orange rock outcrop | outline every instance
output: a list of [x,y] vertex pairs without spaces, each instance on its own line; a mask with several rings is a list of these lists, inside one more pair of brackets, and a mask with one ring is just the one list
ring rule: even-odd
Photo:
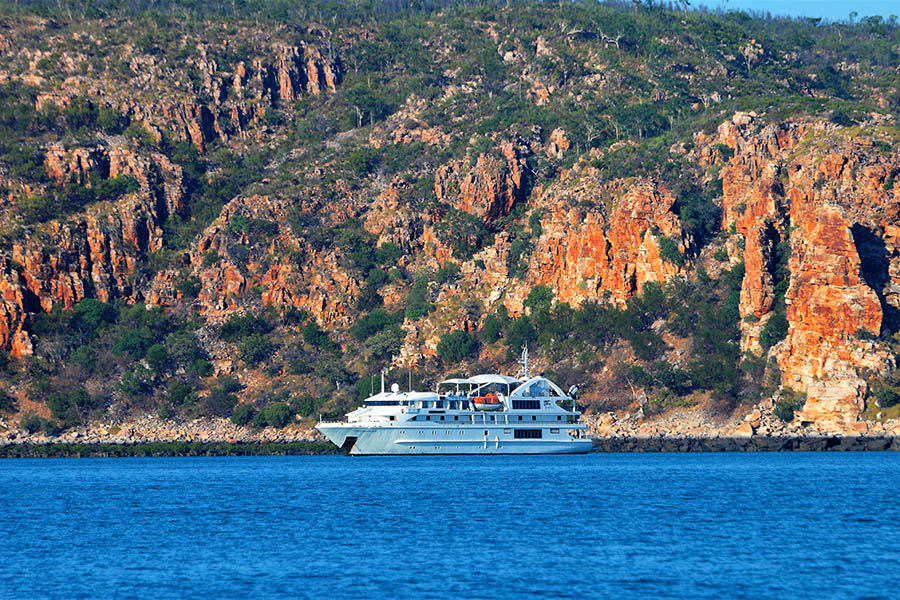
[[439,168],[435,174],[435,194],[441,202],[445,202],[462,211],[479,217],[487,222],[494,221],[509,214],[515,204],[523,200],[527,192],[525,174],[528,149],[524,145],[509,141],[504,141],[499,144],[499,156],[492,153],[483,153],[478,156],[473,166],[464,161],[454,161]]
[[[15,357],[32,354],[32,343],[27,328],[28,315],[40,311],[48,311],[58,304],[68,309],[83,298],[96,297],[106,302],[120,297],[130,301],[141,300],[141,294],[135,285],[134,276],[147,254],[162,248],[162,224],[170,211],[176,211],[184,205],[181,169],[160,155],[142,157],[125,147],[108,148],[101,146],[90,151],[96,162],[109,165],[108,175],[130,174],[139,182],[139,189],[110,206],[96,205],[65,221],[52,221],[38,227],[13,243],[8,255],[0,259],[0,347],[8,348]],[[70,151],[57,149],[56,157],[48,159],[49,165],[66,164],[65,178],[77,180],[86,177],[91,170],[90,163],[81,160],[85,155],[78,147]]]
[[675,241],[682,255],[692,252],[691,240],[674,211],[676,198],[667,190],[649,181],[602,183],[594,170],[590,169],[581,175],[564,178],[562,182],[547,189],[536,203],[542,212],[541,233],[534,246],[524,283],[511,293],[508,306],[512,312],[521,312],[521,303],[533,285],[548,285],[553,289],[557,300],[577,305],[586,300],[624,302],[637,293],[648,282],[664,282],[682,272],[683,267],[662,257],[660,253],[660,237],[665,236]]
[[[900,199],[888,183],[889,175],[900,167],[900,156],[875,145],[868,135],[854,135],[831,123],[794,121],[764,126],[752,115],[738,113],[733,120],[722,124],[713,139],[698,134],[699,159],[709,166],[720,166],[723,185],[723,226],[743,235],[746,244],[741,254],[746,270],[741,295],[741,317],[757,317],[742,321],[744,349],[760,352],[759,335],[774,310],[775,245],[789,243],[789,283],[785,296],[788,336],[772,349],[782,372],[782,383],[808,395],[800,417],[824,429],[852,427],[864,411],[867,386],[862,375],[883,373],[892,366],[892,356],[875,338],[887,328],[898,327],[892,316],[900,306],[897,292],[900,281],[900,251],[895,234]],[[722,156],[721,146],[733,149],[734,157]]]

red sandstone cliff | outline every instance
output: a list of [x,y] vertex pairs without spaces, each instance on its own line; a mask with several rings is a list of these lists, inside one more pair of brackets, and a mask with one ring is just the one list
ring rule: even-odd
[[182,170],[161,155],[141,156],[125,147],[99,147],[91,149],[75,148],[68,151],[58,148],[46,159],[50,177],[83,180],[91,172],[102,171],[105,176],[131,175],[139,182],[139,189],[112,205],[98,204],[65,221],[53,221],[35,227],[13,243],[0,268],[0,288],[2,292],[0,311],[0,347],[9,348],[14,357],[31,354],[32,346],[26,327],[27,314],[42,310],[49,312],[57,303],[68,309],[85,297],[96,297],[106,302],[119,297],[133,302],[142,298],[134,277],[147,254],[162,247],[162,223],[167,217],[183,208]]
[[[723,227],[731,227],[745,238],[745,249],[734,259],[744,259],[746,270],[741,296],[741,316],[759,318],[742,321],[744,348],[759,352],[759,335],[774,309],[775,246],[781,240],[789,241],[789,285],[784,296],[789,329],[787,338],[774,347],[784,384],[806,393],[808,399],[800,417],[823,425],[853,423],[861,416],[867,387],[862,372],[883,373],[893,362],[888,351],[872,339],[883,331],[885,315],[895,313],[900,302],[896,293],[900,264],[895,225],[900,203],[895,190],[889,189],[888,178],[897,170],[900,156],[872,145],[879,134],[878,126],[859,136],[827,122],[794,121],[764,126],[753,115],[738,114],[712,137],[698,136],[700,161],[720,167],[723,184]],[[734,150],[733,158],[724,159],[716,144],[722,144]]]

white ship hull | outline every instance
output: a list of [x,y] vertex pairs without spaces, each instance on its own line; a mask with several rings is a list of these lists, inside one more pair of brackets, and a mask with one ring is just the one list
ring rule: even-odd
[[351,455],[411,455],[434,454],[577,454],[590,452],[593,445],[591,438],[576,438],[567,433],[565,429],[543,428],[541,439],[515,439],[512,428],[494,425],[431,425],[426,423],[371,426],[342,423],[319,423],[316,428],[344,452]]

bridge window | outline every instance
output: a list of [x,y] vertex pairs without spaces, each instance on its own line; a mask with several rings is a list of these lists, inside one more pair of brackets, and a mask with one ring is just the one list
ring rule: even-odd
[[515,400],[515,398],[512,402],[514,410],[535,410],[540,409],[540,400]]
[[538,439],[542,438],[542,429],[514,429],[514,439]]

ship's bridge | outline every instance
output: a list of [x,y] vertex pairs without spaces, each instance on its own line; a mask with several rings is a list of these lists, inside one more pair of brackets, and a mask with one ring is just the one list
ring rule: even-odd
[[540,410],[558,407],[558,402],[569,397],[554,383],[545,377],[537,376],[531,378],[514,389],[509,398],[512,410]]

